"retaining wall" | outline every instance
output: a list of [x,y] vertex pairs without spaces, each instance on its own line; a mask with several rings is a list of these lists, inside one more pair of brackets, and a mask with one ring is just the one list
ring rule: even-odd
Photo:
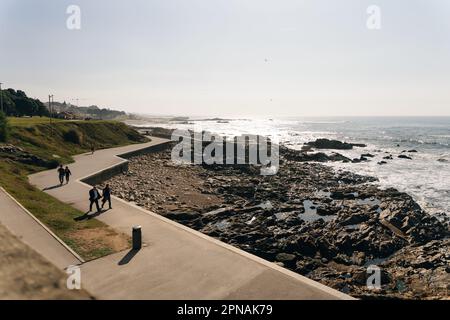
[[161,151],[169,147],[172,143],[172,141],[168,141],[160,144],[144,148],[130,152],[118,155],[117,156],[124,159],[123,161],[117,164],[103,170],[81,180],[81,181],[90,185],[94,185],[102,183],[104,181],[109,179],[118,174],[122,174],[128,171],[129,163],[129,159],[136,156],[146,154],[157,152]]

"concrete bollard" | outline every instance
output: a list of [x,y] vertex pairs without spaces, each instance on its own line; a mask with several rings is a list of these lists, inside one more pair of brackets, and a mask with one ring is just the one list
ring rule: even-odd
[[142,235],[141,226],[134,226],[132,229],[132,249],[135,250],[140,250],[142,246]]

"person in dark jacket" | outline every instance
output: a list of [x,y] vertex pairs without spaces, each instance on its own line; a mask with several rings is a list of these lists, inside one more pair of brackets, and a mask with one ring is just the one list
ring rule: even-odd
[[89,192],[89,198],[90,202],[89,213],[90,211],[91,213],[93,204],[95,203],[97,211],[98,212],[100,212],[99,202],[98,202],[101,197],[98,190],[94,185],[93,187]]
[[107,201],[108,201],[109,207],[109,209],[112,209],[111,202],[111,191],[109,185],[110,184],[106,184],[105,188],[103,190],[102,209]]
[[65,174],[66,184],[70,183],[69,182],[70,177],[72,174],[69,168],[68,167],[67,165],[65,168]]
[[64,181],[65,173],[65,171],[62,164],[61,164],[57,170],[60,184],[62,185]]

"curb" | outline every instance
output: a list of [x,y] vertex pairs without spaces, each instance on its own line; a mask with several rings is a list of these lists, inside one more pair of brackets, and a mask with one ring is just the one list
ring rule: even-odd
[[79,263],[83,263],[87,262],[83,259],[72,249],[63,241],[46,226],[38,219],[27,209],[10,194],[2,187],[0,185],[0,190],[4,193],[12,200],[29,216],[36,222],[45,230],[56,240],[68,251],[78,260],[81,262]]

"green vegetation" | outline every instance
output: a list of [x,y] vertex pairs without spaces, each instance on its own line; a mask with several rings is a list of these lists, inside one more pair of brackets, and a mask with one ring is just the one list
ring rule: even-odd
[[46,169],[39,163],[51,163],[56,166],[57,160],[63,163],[71,163],[73,155],[85,152],[90,150],[91,144],[95,144],[97,149],[142,142],[146,140],[134,130],[122,123],[110,121],[67,121],[55,122],[51,125],[45,122],[35,122],[32,117],[27,124],[24,120],[11,119],[11,134],[8,142],[46,161],[34,163],[25,163],[3,155],[0,149],[0,184],[41,221],[86,260],[92,259],[124,249],[129,245],[129,238],[113,230],[103,223],[95,219],[76,221],[75,218],[84,215],[84,213],[52,197],[29,184],[27,176],[32,173]]
[[94,105],[86,107],[76,106],[71,104],[56,102],[52,102],[52,110],[55,112],[66,112],[71,114],[79,118],[84,118],[99,119],[108,120],[127,119],[127,114],[123,111],[119,111],[106,108],[100,108]]
[[[23,90],[15,90],[11,88],[5,90],[1,90],[0,93],[2,95],[3,101],[4,111],[7,116],[20,117],[34,117],[32,116],[47,117],[51,115],[47,103],[43,103],[38,99],[29,98]],[[52,102],[52,118],[69,119],[77,119],[120,120],[125,120],[128,116],[124,111],[113,110],[108,108],[100,108],[94,105],[83,107],[76,106],[65,102]]]
[[16,119],[10,118],[11,128],[10,143],[23,148],[27,151],[37,156],[49,160],[57,158],[64,163],[68,163],[72,161],[72,155],[79,154],[91,150],[92,144],[96,149],[109,148],[134,143],[144,142],[146,140],[137,131],[120,122],[112,121],[67,121],[61,120],[51,124],[48,122],[41,123],[35,122],[34,118],[29,118],[31,124],[27,124],[20,118],[20,125],[15,125]]
[[73,143],[77,145],[81,145],[83,142],[83,137],[81,133],[74,129],[70,129],[70,130],[64,133],[63,136],[63,137],[65,141]]
[[9,136],[9,133],[10,129],[8,120],[3,112],[0,111],[0,142],[6,142]]
[[38,124],[50,124],[50,122],[55,123],[59,122],[63,122],[66,120],[52,118],[51,121],[49,117],[8,117],[9,123],[13,126],[18,127],[16,126],[25,127],[29,127],[34,126]]
[[[0,184],[15,198],[58,236],[76,252],[86,260],[97,258],[116,251],[112,244],[115,240],[116,242],[119,237],[123,243],[128,243],[129,239],[125,235],[119,234],[98,220],[94,219],[79,221],[75,221],[74,218],[82,216],[83,213],[67,204],[61,202],[42,191],[32,186],[28,182],[27,175],[35,169],[29,166],[19,165],[11,161],[0,161]],[[80,236],[79,234],[87,231],[91,231],[99,234],[95,243],[91,243],[92,239]],[[104,237],[106,232],[110,237]]]
[[49,114],[47,107],[43,104],[40,100],[27,97],[24,91],[11,89],[1,91],[5,113],[9,116],[48,116]]

